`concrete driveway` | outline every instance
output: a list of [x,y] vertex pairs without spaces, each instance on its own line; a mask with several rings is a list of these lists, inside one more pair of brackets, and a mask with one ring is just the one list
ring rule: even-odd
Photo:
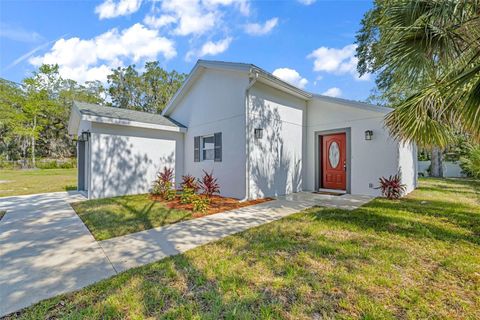
[[100,247],[83,223],[67,202],[82,200],[83,196],[75,192],[59,192],[43,194],[0,198],[0,210],[7,210],[6,214],[0,222],[0,316],[16,311],[33,303],[59,294],[76,290],[98,281],[116,274],[112,266]]

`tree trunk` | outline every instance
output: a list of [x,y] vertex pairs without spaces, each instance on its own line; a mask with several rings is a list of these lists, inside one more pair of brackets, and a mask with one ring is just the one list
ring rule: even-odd
[[438,147],[433,147],[431,153],[431,160],[430,175],[433,177],[438,177],[443,178],[443,154],[442,150]]
[[35,139],[32,135],[31,141],[32,149],[31,147],[32,157],[32,167],[34,168],[36,167],[35,158]]
[[35,158],[35,138],[36,122],[36,117],[34,117],[34,121],[32,133],[33,133],[31,139],[31,143],[32,163],[32,167],[34,168],[36,167]]

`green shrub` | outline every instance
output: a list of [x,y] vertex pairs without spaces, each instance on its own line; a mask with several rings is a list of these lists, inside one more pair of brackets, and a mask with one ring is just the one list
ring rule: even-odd
[[180,202],[183,204],[188,204],[192,203],[192,201],[195,195],[194,189],[190,188],[184,187],[182,191],[182,193],[180,197]]
[[30,158],[22,160],[10,160],[8,161],[0,156],[0,169],[17,169],[34,168],[43,169],[68,169],[77,167],[77,162],[76,158],[57,159],[45,158],[40,158],[36,160],[35,167]]
[[480,145],[476,145],[471,147],[466,155],[460,158],[460,165],[464,173],[471,177],[478,178],[480,178]]
[[210,203],[208,198],[204,198],[198,195],[194,194],[192,197],[193,211],[198,212],[204,212],[208,209],[209,203]]

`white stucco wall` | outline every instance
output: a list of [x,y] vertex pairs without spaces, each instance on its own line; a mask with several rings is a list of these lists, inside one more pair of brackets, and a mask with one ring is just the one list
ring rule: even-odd
[[[444,177],[466,177],[466,175],[462,170],[458,162],[454,161],[455,162],[449,161],[443,161],[443,171]],[[431,160],[428,160],[424,161],[418,161],[418,172],[422,174],[424,176],[429,176],[429,174],[428,170],[431,164]]]
[[176,177],[180,177],[183,173],[183,138],[182,133],[115,125],[92,123],[91,132],[90,178],[89,198],[100,198],[131,194],[145,193],[149,191],[158,171],[165,166],[174,168]]
[[[184,142],[184,172],[200,178],[203,174],[203,170],[209,172],[213,170],[214,175],[218,180],[220,187],[221,195],[241,199],[245,198],[246,182],[245,170],[246,166],[245,111],[245,90],[248,84],[248,77],[246,73],[208,69],[200,76],[169,116],[188,128]],[[222,132],[222,162],[216,162],[212,160],[194,162],[194,137],[209,135],[217,132]]]
[[[305,163],[306,167],[304,189],[309,190],[314,190],[318,176],[318,171],[316,139],[318,132],[348,128],[350,132],[351,163],[350,172],[350,190],[351,194],[380,195],[380,191],[373,188],[378,186],[378,177],[396,174],[401,164],[405,181],[409,184],[407,188],[410,192],[414,187],[416,169],[412,166],[417,163],[413,158],[413,148],[401,148],[398,143],[390,137],[383,123],[384,114],[360,108],[346,106],[346,105],[315,98],[308,103],[306,129],[307,143]],[[369,141],[365,140],[364,134],[365,130],[373,130],[373,139]]]
[[[258,198],[288,194],[302,190],[303,144],[304,126],[303,126],[306,101],[287,94],[258,82],[249,90],[249,126],[248,131],[249,143],[249,188],[250,198]],[[254,138],[254,128],[263,129],[263,136],[260,140]]]

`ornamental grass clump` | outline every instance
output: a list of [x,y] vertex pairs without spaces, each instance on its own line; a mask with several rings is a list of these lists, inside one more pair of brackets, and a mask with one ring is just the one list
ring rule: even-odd
[[164,167],[163,170],[158,172],[156,180],[154,182],[153,187],[151,192],[153,195],[157,195],[161,196],[165,200],[169,201],[175,199],[176,192],[173,186],[173,169],[171,168]]
[[398,173],[392,176],[392,175],[387,178],[382,176],[379,180],[380,186],[376,189],[381,189],[382,195],[386,197],[386,198],[390,200],[394,199],[398,199],[405,193],[406,189],[406,185],[401,183],[401,175],[399,171]]

